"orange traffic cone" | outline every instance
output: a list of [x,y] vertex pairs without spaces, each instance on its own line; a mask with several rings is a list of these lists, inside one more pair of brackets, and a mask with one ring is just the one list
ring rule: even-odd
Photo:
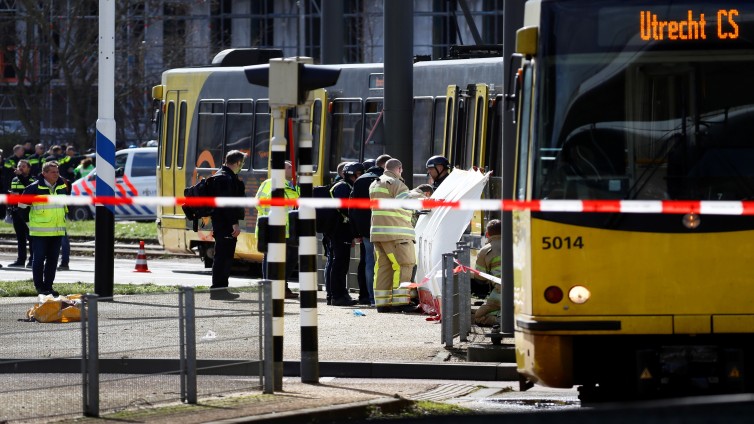
[[146,257],[144,241],[140,241],[139,249],[138,251],[135,268],[133,272],[150,272],[147,265],[147,261]]

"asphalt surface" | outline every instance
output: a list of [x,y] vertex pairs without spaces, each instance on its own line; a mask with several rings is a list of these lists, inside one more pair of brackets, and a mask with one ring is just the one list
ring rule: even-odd
[[[318,338],[320,373],[320,384],[303,384],[298,377],[301,343],[298,300],[286,300],[284,308],[284,378],[282,390],[270,395],[262,395],[261,388],[230,390],[219,397],[212,395],[200,398],[200,403],[210,405],[219,399],[224,406],[181,412],[180,408],[159,409],[163,402],[130,399],[135,393],[117,385],[102,387],[109,398],[121,396],[125,399],[114,404],[130,406],[129,422],[206,422],[242,417],[246,419],[279,419],[283,413],[293,422],[306,422],[321,416],[318,420],[362,416],[377,408],[402,409],[412,402],[428,396],[437,401],[465,398],[461,403],[485,405],[479,399],[501,393],[509,393],[516,388],[514,364],[500,363],[467,363],[466,348],[472,343],[489,343],[482,329],[475,328],[468,342],[455,341],[453,348],[446,348],[440,339],[441,324],[421,314],[379,314],[369,306],[338,307],[325,305],[324,292],[319,292],[318,317]],[[48,329],[70,329],[72,334],[56,335],[70,341],[79,337],[74,323],[68,327],[16,321],[34,300],[26,298],[0,298],[4,314],[0,358],[52,358],[77,355],[77,343],[50,343]],[[100,325],[100,352],[109,352],[110,357],[148,360],[152,358],[175,357],[169,346],[176,324],[162,320],[157,324],[134,324],[126,328]],[[116,280],[150,279],[155,282],[179,280],[188,285],[208,285],[211,274],[197,258],[169,258],[149,257],[150,274],[134,273],[134,259],[117,259],[114,264]],[[93,278],[93,259],[89,257],[72,257],[69,271],[59,271],[56,284],[66,281],[87,281]],[[211,331],[212,336],[233,338],[238,329],[249,327],[236,319],[197,322],[199,338]],[[248,357],[248,346],[242,343],[201,345],[201,354],[210,359]],[[28,378],[31,387],[42,378],[57,386],[56,381],[80,381],[80,377],[54,375],[0,374],[0,385],[13,388]],[[239,376],[202,376],[205,387],[231,387],[247,378]],[[49,397],[26,393],[25,408],[49,408]],[[197,293],[197,306],[210,306],[214,310],[237,307],[236,302],[209,301]],[[78,410],[80,391],[72,386],[69,391],[73,397],[64,402],[65,416]],[[137,307],[121,313],[123,322],[141,315],[137,297],[120,297],[124,304],[136,303]],[[30,270],[2,268],[0,278],[30,278]],[[255,284],[257,280],[236,273],[232,278],[232,287],[247,287]],[[164,392],[165,397],[176,399],[174,388],[165,389],[156,386],[148,396]],[[154,340],[149,349],[140,350],[133,347],[145,341]],[[13,261],[12,253],[0,254],[0,264]],[[55,414],[48,418],[40,418],[39,422],[63,418]],[[6,408],[17,407],[15,402],[0,402]],[[468,396],[486,387],[473,401]],[[102,307],[116,308],[122,306],[116,302]],[[160,295],[171,300],[173,294]],[[159,303],[153,298],[146,303]],[[70,352],[62,348],[70,344]],[[290,285],[296,292],[297,284]]]

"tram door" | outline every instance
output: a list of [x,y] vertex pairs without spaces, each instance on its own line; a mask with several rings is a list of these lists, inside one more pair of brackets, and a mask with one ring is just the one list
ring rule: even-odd
[[328,125],[327,115],[328,93],[326,89],[319,89],[312,92],[313,100],[310,115],[311,121],[312,151],[313,173],[314,171],[313,182],[314,186],[324,185],[324,176],[328,167],[325,161],[327,157],[324,142],[326,139],[326,129]]
[[[172,90],[167,92],[164,134],[161,153],[159,171],[160,182],[159,186],[160,196],[181,196],[186,183],[185,174],[185,161],[187,114],[187,101],[181,100],[180,91]],[[169,206],[162,206],[162,227],[166,229],[170,228],[181,229],[185,228],[186,223],[183,216],[178,216],[179,209],[174,205]],[[172,235],[181,234],[176,240],[171,237],[170,243],[174,243],[181,247],[185,246],[185,240],[182,232],[171,231]]]
[[[167,92],[166,101],[166,112],[164,132],[160,162],[160,175],[161,179],[160,196],[176,196],[177,190],[182,190],[185,185],[185,176],[179,174],[184,172],[184,163],[185,156],[183,151],[185,148],[187,103],[180,100],[180,91],[172,90]],[[163,206],[163,216],[175,216],[178,209],[174,206]]]

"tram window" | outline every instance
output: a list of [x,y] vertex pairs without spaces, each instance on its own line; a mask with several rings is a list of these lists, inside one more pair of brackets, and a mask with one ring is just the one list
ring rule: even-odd
[[359,160],[360,147],[361,141],[361,133],[358,131],[362,116],[362,101],[359,99],[338,99],[333,102],[331,123],[330,140],[330,171],[336,172],[338,163],[347,161],[350,162]]
[[164,160],[165,168],[170,168],[172,165],[173,143],[174,132],[175,110],[175,104],[173,101],[169,101],[167,109],[167,115],[165,136],[165,149],[164,147],[165,156]]
[[366,126],[363,133],[364,141],[363,146],[363,159],[371,158],[375,159],[386,152],[384,136],[383,109],[383,103],[382,99],[377,100],[369,99],[365,103],[365,118]]
[[502,166],[501,166],[503,142],[502,129],[502,123],[504,108],[502,107],[504,103],[502,96],[498,95],[495,102],[488,115],[487,134],[485,146],[485,169],[488,171],[493,171],[493,175],[501,176]]
[[452,138],[453,142],[452,144],[451,161],[453,166],[464,168],[468,167],[468,158],[466,155],[466,145],[471,143],[466,143],[465,140],[468,140],[467,129],[468,125],[467,116],[467,102],[462,98],[456,98],[456,123],[455,133]]
[[312,107],[312,126],[311,124],[312,132],[312,155],[313,171],[316,172],[318,168],[320,147],[320,139],[321,141],[320,133],[323,126],[322,119],[322,100],[316,99]]
[[444,140],[443,138],[444,147],[443,151],[445,156],[451,161],[455,161],[455,156],[453,153],[454,142],[453,144],[453,123],[455,114],[456,100],[454,97],[447,100],[447,102],[444,117],[445,117],[444,128]]
[[475,121],[474,134],[474,148],[473,153],[472,166],[479,166],[483,167],[485,165],[481,161],[482,146],[484,145],[482,138],[484,133],[485,123],[483,119],[483,109],[486,105],[483,97],[478,97],[476,101],[476,109],[474,115],[476,116]]
[[[439,97],[435,99],[434,112],[434,125],[432,137],[431,152],[428,158],[436,154],[442,154],[443,152],[444,131],[445,125],[445,111],[447,99],[446,97]],[[424,168],[424,162],[420,168]]]
[[270,121],[271,117],[268,100],[261,101],[257,100],[254,109],[254,139],[252,152],[253,154],[252,165],[253,169],[258,169],[263,170],[269,168],[269,152],[270,130]]
[[[200,101],[199,106],[197,133],[197,168],[219,168],[223,162],[222,142],[224,110],[224,102],[221,100]],[[205,156],[209,153],[209,157]]]
[[185,154],[184,155],[186,136],[187,108],[187,101],[181,101],[179,109],[178,136],[176,167],[183,168],[184,164]]
[[[251,100],[236,100],[228,102],[226,112],[226,133],[224,151],[238,150],[248,155],[252,154],[252,147],[251,142],[253,138],[253,105]],[[246,161],[244,170],[248,170],[251,161]]]
[[432,138],[434,105],[431,97],[425,98],[415,98],[413,105],[413,168],[415,173],[421,173],[425,168],[426,160],[433,155],[433,142]]

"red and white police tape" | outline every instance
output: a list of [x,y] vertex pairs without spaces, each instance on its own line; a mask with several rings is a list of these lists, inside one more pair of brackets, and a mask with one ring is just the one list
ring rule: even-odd
[[487,199],[471,200],[447,201],[432,199],[341,199],[319,198],[279,199],[266,199],[227,197],[162,197],[140,196],[131,197],[101,196],[52,196],[7,194],[0,196],[0,204],[22,204],[43,203],[73,205],[137,205],[170,207],[175,206],[243,207],[276,206],[322,208],[393,209],[399,208],[417,210],[433,209],[443,207],[459,210],[500,210],[504,211],[527,210],[538,212],[569,212],[686,214],[691,213],[721,215],[754,215],[754,201],[719,201],[653,200],[540,200],[524,201]]

